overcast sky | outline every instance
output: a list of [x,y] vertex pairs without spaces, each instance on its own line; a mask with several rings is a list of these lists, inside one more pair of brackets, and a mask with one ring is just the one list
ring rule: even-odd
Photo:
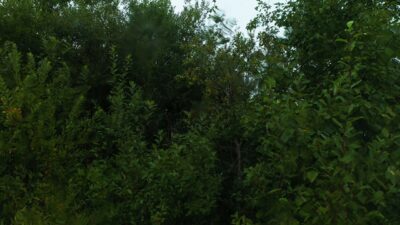
[[[228,18],[236,20],[237,24],[242,32],[245,28],[245,27],[250,20],[256,16],[255,6],[257,5],[256,0],[217,0],[217,4],[220,10],[222,10]],[[176,10],[181,10],[184,4],[184,0],[171,0],[172,4],[176,7]],[[268,3],[273,4],[278,2],[282,2],[285,0],[266,0]]]

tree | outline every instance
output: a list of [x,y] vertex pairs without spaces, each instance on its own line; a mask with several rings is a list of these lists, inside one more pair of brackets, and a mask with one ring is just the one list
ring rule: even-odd
[[[394,2],[340,2],[326,1],[313,4],[303,1],[290,1],[283,11],[279,10],[275,13],[277,24],[284,26],[288,30],[285,38],[276,38],[276,44],[286,43],[282,56],[278,55],[272,59],[284,59],[283,65],[293,65],[286,69],[287,76],[267,78],[259,99],[256,103],[258,113],[254,114],[252,124],[260,124],[259,128],[251,128],[251,135],[260,135],[258,151],[260,159],[259,163],[247,169],[245,183],[250,190],[245,201],[248,205],[248,214],[254,222],[265,224],[394,224],[397,219],[394,213],[393,201],[398,201],[399,191],[398,156],[396,137],[399,131],[394,125],[398,119],[397,114],[398,106],[396,98],[398,92],[397,79],[398,68],[393,62],[394,54],[391,50],[397,48],[393,43],[399,40],[392,28],[399,26],[391,7]],[[325,9],[334,14],[332,18],[324,19]],[[336,23],[323,25],[333,19]],[[341,21],[342,25],[334,25]]]
[[259,13],[249,25],[247,35],[233,32],[232,26],[215,5],[202,1],[188,1],[182,12],[176,13],[168,0],[50,0],[0,0],[0,224],[157,224],[161,225],[178,224],[395,224],[399,224],[400,179],[399,124],[400,18],[398,1],[292,0],[280,5],[273,12],[266,2],[259,1]]

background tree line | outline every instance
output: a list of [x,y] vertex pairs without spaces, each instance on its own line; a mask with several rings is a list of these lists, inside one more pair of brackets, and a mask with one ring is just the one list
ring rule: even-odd
[[199,1],[188,2],[182,12],[176,13],[168,0],[0,0],[0,224],[30,225],[55,224],[147,224],[151,225],[226,224],[242,225],[355,224],[400,224],[400,62],[400,2],[396,0],[370,0],[360,1],[338,0],[291,0],[273,9],[264,1],[259,0],[258,13],[247,27],[247,35],[236,33],[214,5]]

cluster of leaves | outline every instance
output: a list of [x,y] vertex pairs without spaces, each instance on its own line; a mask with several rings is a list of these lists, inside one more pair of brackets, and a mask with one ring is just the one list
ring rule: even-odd
[[114,78],[108,99],[109,105],[107,110],[97,106],[92,112],[87,110],[85,92],[82,88],[74,87],[69,83],[70,73],[64,62],[58,65],[45,57],[37,63],[32,55],[28,54],[26,63],[22,62],[21,55],[13,44],[7,44],[2,52],[5,60],[3,68],[14,74],[13,85],[1,79],[2,111],[1,150],[1,209],[3,222],[19,224],[107,224],[112,222],[137,224],[158,223],[184,218],[189,220],[208,213],[213,206],[218,189],[219,177],[215,171],[215,156],[209,142],[194,129],[184,135],[177,135],[171,145],[164,147],[158,145],[148,146],[144,137],[144,131],[154,110],[154,103],[143,99],[140,89],[131,82],[127,83],[125,76],[127,71],[119,72],[115,60],[109,74]]
[[291,0],[272,11],[268,4],[259,0],[259,15],[248,25],[248,35],[232,33],[232,28],[216,7],[200,1],[188,2],[182,12],[176,13],[168,0],[50,0],[2,0],[0,7],[0,224],[30,225],[53,224],[233,224],[237,225],[278,224],[400,224],[400,129],[397,125],[400,121],[400,8],[397,0],[367,1],[323,1]]
[[[287,28],[286,38],[275,37],[281,50],[277,57],[286,58],[283,62],[284,68],[270,68],[266,72],[273,73],[275,69],[280,76],[266,77],[265,87],[257,103],[257,109],[248,120],[257,127],[249,135],[258,139],[259,162],[246,170],[245,186],[250,190],[244,201],[248,208],[248,214],[256,224],[399,224],[397,212],[399,204],[399,129],[397,125],[399,108],[399,68],[393,60],[399,52],[398,43],[398,3],[391,1],[368,1],[364,2],[348,1],[318,1],[318,3],[306,1],[292,1],[274,14],[277,23]],[[268,34],[263,34],[266,43]],[[265,15],[263,21],[269,22]],[[276,57],[273,53],[268,57]]]

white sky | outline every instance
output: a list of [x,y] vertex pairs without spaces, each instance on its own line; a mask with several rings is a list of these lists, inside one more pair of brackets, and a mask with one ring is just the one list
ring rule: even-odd
[[[256,12],[255,8],[257,4],[257,0],[217,0],[217,4],[219,9],[223,11],[228,19],[235,19],[239,28],[243,31],[250,20],[256,16]],[[176,10],[180,11],[183,7],[184,3],[184,0],[171,0],[171,4],[175,6]],[[270,4],[274,4],[279,2],[283,2],[285,0],[263,0]]]

